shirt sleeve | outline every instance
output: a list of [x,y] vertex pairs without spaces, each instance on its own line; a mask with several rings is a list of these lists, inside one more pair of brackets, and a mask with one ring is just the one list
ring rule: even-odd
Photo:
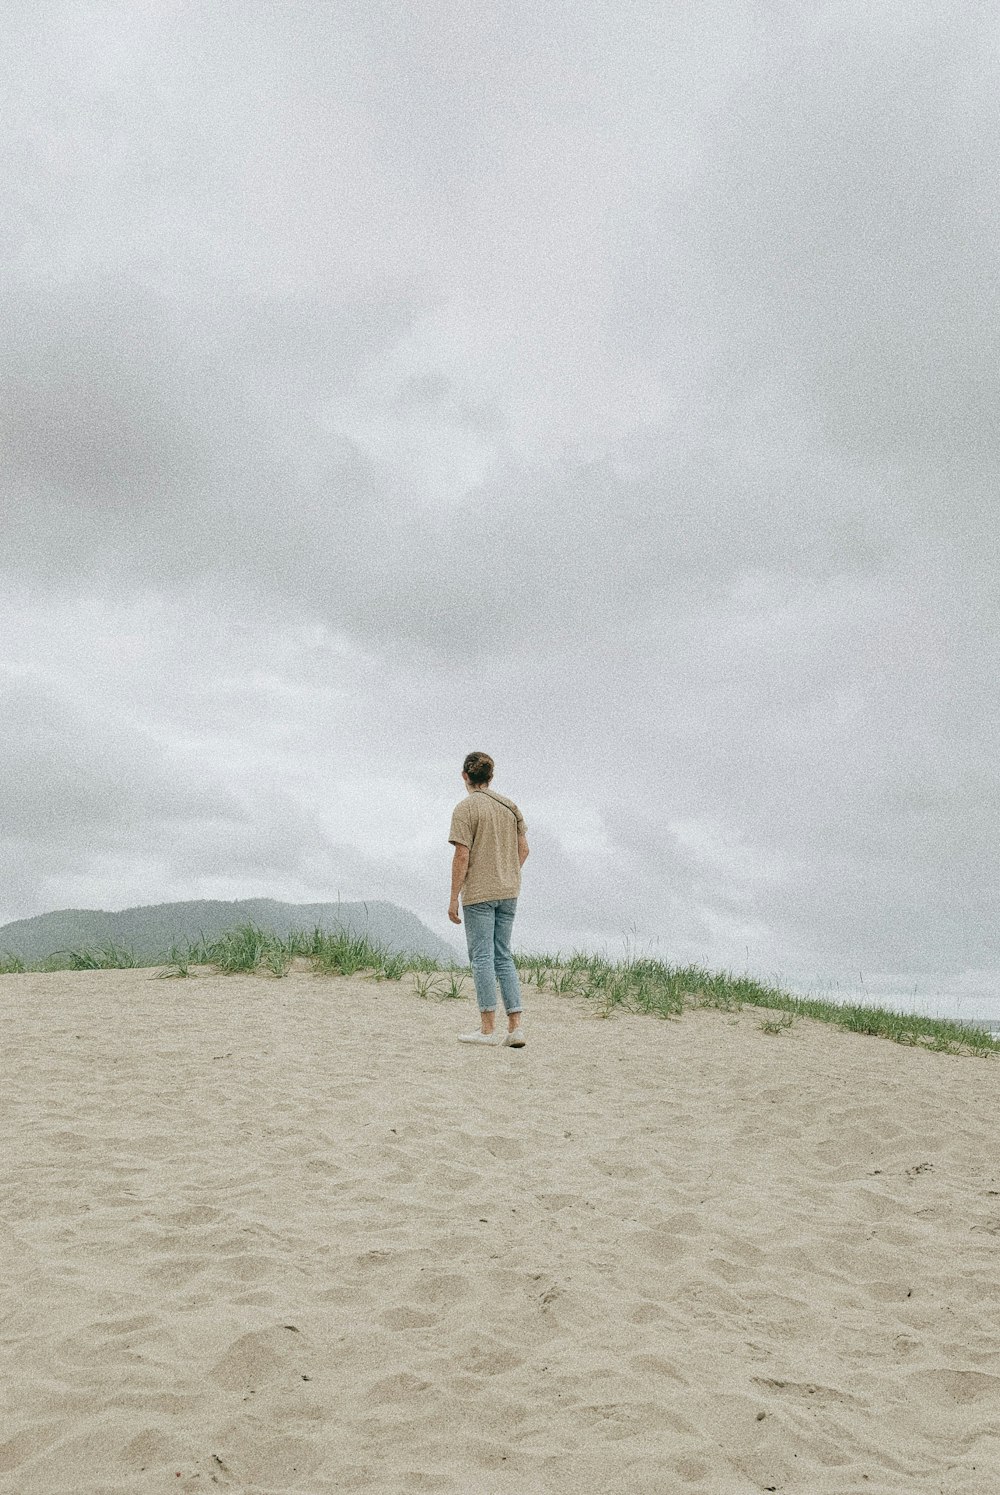
[[517,832],[520,837],[526,833],[526,825],[522,814],[519,808],[515,805],[514,807],[517,820]]
[[466,803],[460,803],[453,811],[448,839],[450,843],[470,847],[472,843],[471,827]]

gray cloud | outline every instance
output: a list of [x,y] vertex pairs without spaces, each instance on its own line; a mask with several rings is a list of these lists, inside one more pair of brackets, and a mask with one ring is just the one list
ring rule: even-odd
[[656,339],[675,325],[677,306],[688,332],[710,344],[710,375],[735,397],[766,405],[769,398],[813,423],[824,439],[849,457],[876,465],[901,463],[922,486],[927,472],[963,480],[997,459],[995,229],[989,205],[1000,126],[990,102],[995,84],[992,15],[982,6],[948,12],[914,6],[904,19],[891,13],[769,36],[705,138],[687,186],[666,193],[655,236],[642,247],[667,269],[654,293],[632,299],[629,330],[663,358],[671,352]]
[[[215,783],[175,762],[154,735],[125,720],[110,718],[104,707],[69,701],[33,681],[6,681],[2,697],[2,747],[4,766],[0,818],[7,829],[20,836],[35,835],[41,839],[115,843],[131,824],[176,818],[223,816],[234,809]],[[23,729],[30,722],[30,737]]]
[[11,196],[4,254],[2,617],[7,689],[2,825],[11,864],[8,917],[92,895],[119,905],[155,896],[391,896],[442,922],[444,831],[464,750],[487,745],[536,836],[522,917],[526,938],[615,940],[629,927],[690,959],[958,970],[992,963],[998,639],[992,539],[997,447],[992,163],[997,142],[988,12],[843,8],[778,24],[771,9],[586,6],[572,22],[506,5],[458,26],[453,9],[385,4],[233,15],[180,5],[158,16],[56,6],[7,41],[19,58],[16,121],[0,149]]

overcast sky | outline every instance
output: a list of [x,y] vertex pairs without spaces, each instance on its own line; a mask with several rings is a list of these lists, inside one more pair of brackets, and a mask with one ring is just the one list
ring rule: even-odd
[[522,947],[647,945],[665,958],[767,970],[980,973],[996,967],[1000,650],[997,524],[1000,412],[998,23],[993,5],[708,0],[221,3],[73,3],[26,6],[5,18],[0,426],[4,471],[0,541],[0,922],[66,906],[106,907],[188,898],[393,899],[448,936],[449,818],[468,749],[496,757],[495,787],[522,806],[532,846],[518,916]]

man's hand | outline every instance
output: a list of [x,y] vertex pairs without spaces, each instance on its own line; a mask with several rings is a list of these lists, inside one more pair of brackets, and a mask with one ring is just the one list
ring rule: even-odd
[[448,915],[452,923],[457,924],[461,924],[461,917],[459,912],[459,908],[457,900],[449,904]]

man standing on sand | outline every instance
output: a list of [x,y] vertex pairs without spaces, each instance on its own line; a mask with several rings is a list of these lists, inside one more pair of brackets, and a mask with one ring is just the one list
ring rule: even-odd
[[493,1044],[498,982],[508,1020],[508,1032],[503,1043],[512,1047],[525,1047],[520,987],[510,945],[523,864],[529,853],[523,817],[516,804],[489,789],[494,770],[493,760],[483,752],[470,752],[464,760],[462,775],[468,794],[453,811],[448,841],[454,845],[449,919],[459,925],[459,895],[461,891],[468,950],[481,1022],[481,1032],[458,1035],[461,1042]]

